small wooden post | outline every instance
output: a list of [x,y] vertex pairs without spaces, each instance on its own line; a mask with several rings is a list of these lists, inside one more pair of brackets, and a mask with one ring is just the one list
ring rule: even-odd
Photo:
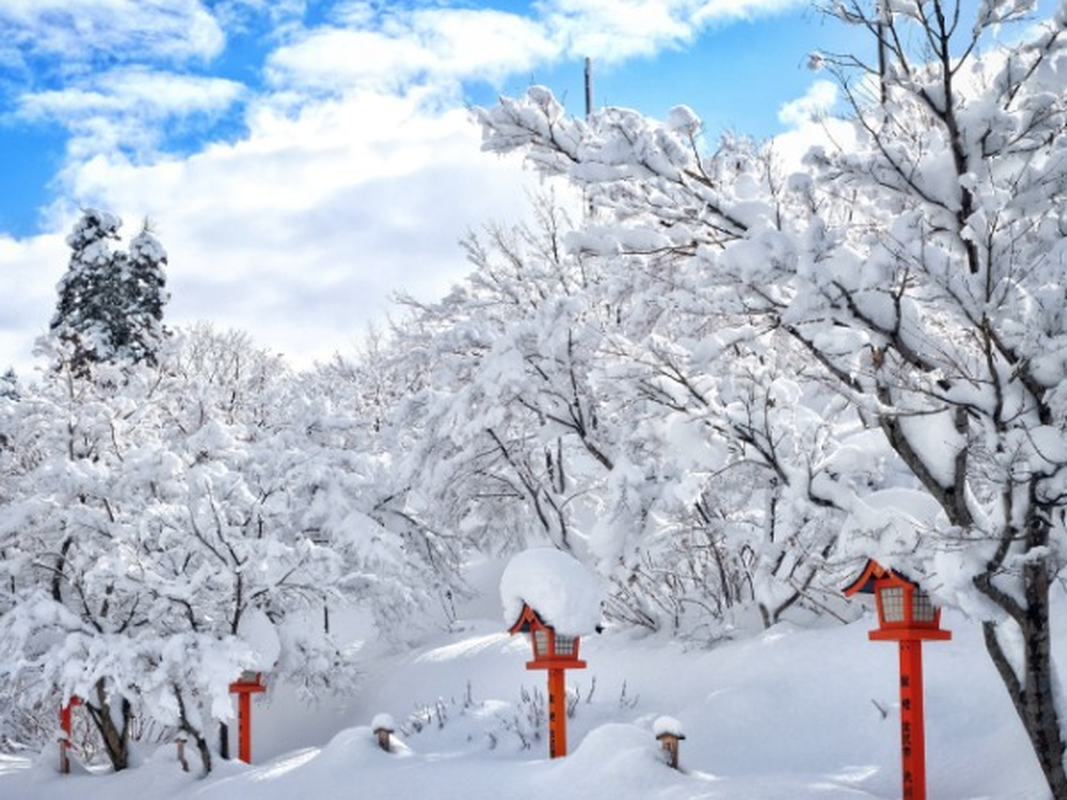
[[662,749],[666,752],[669,766],[674,769],[679,769],[679,742],[686,737],[669,733],[663,733],[656,738],[661,744]]
[[395,725],[391,716],[387,714],[377,714],[372,721],[372,726],[373,732],[377,738],[378,744],[381,749],[386,752],[391,752],[391,736],[395,729]]
[[679,742],[685,738],[681,725],[675,718],[664,716],[656,719],[653,728],[654,735],[665,753],[669,766],[674,769],[679,769]]
[[178,737],[176,740],[177,756],[178,760],[181,765],[184,772],[189,772],[189,766],[184,751],[187,739],[183,737]]
[[390,739],[392,732],[389,728],[379,728],[375,730],[378,741],[379,747],[386,752],[391,752]]

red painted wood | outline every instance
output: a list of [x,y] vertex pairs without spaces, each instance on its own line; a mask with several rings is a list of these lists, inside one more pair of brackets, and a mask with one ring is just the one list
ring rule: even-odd
[[551,758],[567,756],[566,709],[566,694],[564,674],[564,669],[550,669],[548,673],[549,754]]
[[922,641],[904,641],[899,642],[900,670],[901,727],[902,773],[903,800],[926,800],[925,750],[922,651]]

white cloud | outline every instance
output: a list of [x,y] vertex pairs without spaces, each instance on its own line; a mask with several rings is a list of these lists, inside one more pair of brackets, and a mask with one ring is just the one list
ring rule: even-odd
[[805,95],[782,106],[778,114],[779,120],[784,124],[794,127],[800,127],[807,123],[820,118],[830,112],[838,100],[838,87],[835,83],[825,80],[816,80],[811,85]]
[[[526,212],[522,186],[530,179],[514,163],[480,153],[479,131],[462,109],[428,114],[416,93],[400,99],[365,92],[304,107],[296,117],[287,117],[268,104],[256,109],[246,141],[215,145],[188,159],[172,159],[141,167],[103,154],[68,172],[69,196],[117,211],[132,233],[143,214],[152,219],[169,254],[168,282],[173,295],[167,314],[168,324],[183,325],[202,319],[248,331],[262,345],[284,353],[297,366],[349,349],[370,321],[384,322],[390,292],[406,288],[427,299],[438,296],[469,269],[457,240],[467,231],[491,220],[515,221]],[[67,229],[77,211],[68,205],[53,210],[55,224]],[[52,259],[55,284],[67,264],[64,259]]]
[[727,22],[781,13],[798,7],[811,5],[803,0],[703,0],[695,5],[694,19],[702,23],[712,23]]
[[649,56],[665,48],[678,48],[691,42],[707,27],[714,24],[778,12],[801,5],[804,0],[547,0],[539,5],[543,17],[553,36],[565,42],[567,51],[573,56],[592,57],[607,63],[618,62],[637,56]]
[[529,70],[536,64],[557,58],[560,49],[549,41],[541,27],[532,20],[498,11],[462,9],[455,10],[427,9],[390,15],[372,27],[355,27],[352,21],[363,18],[352,13],[346,16],[350,27],[325,26],[304,32],[296,41],[275,51],[268,61],[267,74],[275,86],[306,86],[339,90],[353,86],[395,92],[410,84],[453,86],[462,80],[477,79],[497,81],[508,75]]
[[4,291],[0,291],[0,373],[12,365],[23,379],[30,377],[34,364],[31,354],[35,338],[47,331],[57,300],[55,286],[66,267],[70,252],[61,235],[49,234],[21,240],[0,236],[0,266],[2,270]]
[[791,128],[774,137],[773,144],[775,152],[784,168],[790,170],[799,168],[804,157],[812,147],[826,147],[832,149],[851,147],[855,140],[855,131],[848,120],[832,116],[831,111],[839,98],[837,84],[821,79],[813,82],[803,96],[783,105],[779,112],[779,119]]
[[216,116],[226,111],[246,93],[245,86],[229,80],[155,71],[140,67],[123,67],[73,81],[65,88],[25,94],[19,98],[15,117],[30,122],[58,122],[70,132],[67,148],[68,159],[74,163],[100,152],[124,152],[140,160],[153,156],[175,122],[194,115]]
[[19,101],[19,114],[31,120],[49,118],[68,123],[91,115],[124,113],[157,120],[173,115],[182,116],[198,112],[212,113],[224,110],[239,98],[244,91],[243,85],[226,79],[201,77],[159,72],[133,66],[102,73],[63,89],[24,94]]
[[0,27],[4,32],[0,45],[0,53],[10,56],[23,52],[60,59],[51,66],[60,71],[75,69],[98,53],[118,62],[150,56],[172,60],[205,59],[218,55],[225,42],[225,36],[215,19],[198,0],[5,0],[0,5]]
[[[461,81],[502,82],[569,55],[612,60],[683,44],[718,20],[782,9],[791,0],[548,0],[534,5],[539,17],[524,17],[499,11],[355,2],[335,5],[322,24],[308,30],[293,27],[304,9],[302,1],[230,0],[214,4],[215,20],[194,0],[0,0],[0,25],[15,24],[22,46],[39,55],[71,46],[73,60],[134,49],[146,56],[89,76],[74,70],[61,88],[24,94],[19,107],[23,118],[62,122],[75,136],[56,184],[63,195],[47,212],[54,234],[16,242],[0,238],[0,267],[13,302],[0,303],[0,348],[13,348],[14,330],[33,328],[21,343],[25,360],[34,336],[46,329],[68,254],[62,240],[81,206],[98,205],[121,214],[131,235],[144,215],[152,219],[170,256],[168,325],[184,325],[203,319],[248,331],[259,344],[284,353],[298,366],[348,348],[369,321],[383,321],[391,291],[404,288],[430,300],[468,271],[457,239],[485,222],[518,220],[526,211],[525,189],[534,179],[514,163],[480,153],[479,131],[457,104]],[[267,83],[255,90],[232,81],[165,72],[182,59],[211,58],[224,41],[219,19],[241,28],[276,13],[284,24],[263,34],[278,45],[265,61]],[[186,158],[163,154],[170,128],[197,114],[215,114],[241,107],[246,131],[239,141],[211,143]],[[79,23],[91,42],[73,42]],[[41,41],[24,44],[34,30]]]

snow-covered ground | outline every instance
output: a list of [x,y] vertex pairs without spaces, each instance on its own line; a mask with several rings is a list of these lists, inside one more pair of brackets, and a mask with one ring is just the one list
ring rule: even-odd
[[[784,624],[750,637],[702,650],[661,639],[610,632],[583,638],[582,651],[589,668],[568,673],[568,683],[578,696],[569,726],[570,756],[550,762],[544,737],[533,738],[529,716],[544,706],[544,673],[525,670],[530,648],[524,636],[508,637],[490,602],[467,613],[488,612],[400,656],[368,657],[362,691],[346,705],[305,710],[277,692],[254,703],[253,766],[223,761],[206,780],[189,773],[180,771],[172,744],[142,753],[142,764],[121,774],[56,774],[54,752],[36,761],[6,757],[0,764],[0,799],[15,800],[158,798],[249,800],[328,800],[358,797],[433,798],[610,798],[614,800],[665,798],[729,798],[733,800],[847,800],[900,797],[896,645],[867,640],[871,615],[849,625],[811,629]],[[929,797],[941,799],[1034,800],[1047,797],[1036,762],[983,649],[978,624],[947,612],[942,624],[953,631],[953,640],[925,645]],[[665,765],[653,733],[656,719],[666,714],[684,726],[680,772]],[[379,750],[369,724],[382,713],[391,715],[399,729],[394,753]]]

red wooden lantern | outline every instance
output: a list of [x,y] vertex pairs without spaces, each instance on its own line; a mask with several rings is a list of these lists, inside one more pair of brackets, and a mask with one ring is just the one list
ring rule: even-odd
[[534,657],[527,665],[527,669],[554,669],[585,668],[587,664],[579,659],[580,637],[564,635],[556,632],[553,627],[544,623],[540,616],[528,604],[524,604],[518,619],[509,630],[509,634],[522,633],[529,633]]
[[870,559],[861,573],[844,591],[846,597],[859,593],[874,593],[880,628],[869,632],[870,640],[899,641],[903,800],[925,800],[925,745],[922,658],[922,640],[951,640],[951,632],[940,628],[940,610],[933,605],[929,596],[916,582],[883,567]]
[[586,668],[587,663],[579,659],[580,637],[560,634],[551,626],[546,624],[534,609],[524,603],[521,613],[509,630],[510,634],[529,633],[534,658],[526,664],[528,670],[548,670],[548,701],[549,749],[550,759],[567,755],[566,720],[565,670]]
[[951,640],[951,632],[940,628],[940,609],[934,606],[928,594],[916,583],[890,570],[883,568],[873,560],[869,560],[862,573],[843,592],[848,597],[860,593],[874,594],[880,629],[868,633],[871,640]]
[[229,691],[238,695],[239,754],[239,760],[251,764],[251,695],[265,692],[266,688],[262,682],[262,674],[257,672],[244,672],[238,680],[230,684]]

